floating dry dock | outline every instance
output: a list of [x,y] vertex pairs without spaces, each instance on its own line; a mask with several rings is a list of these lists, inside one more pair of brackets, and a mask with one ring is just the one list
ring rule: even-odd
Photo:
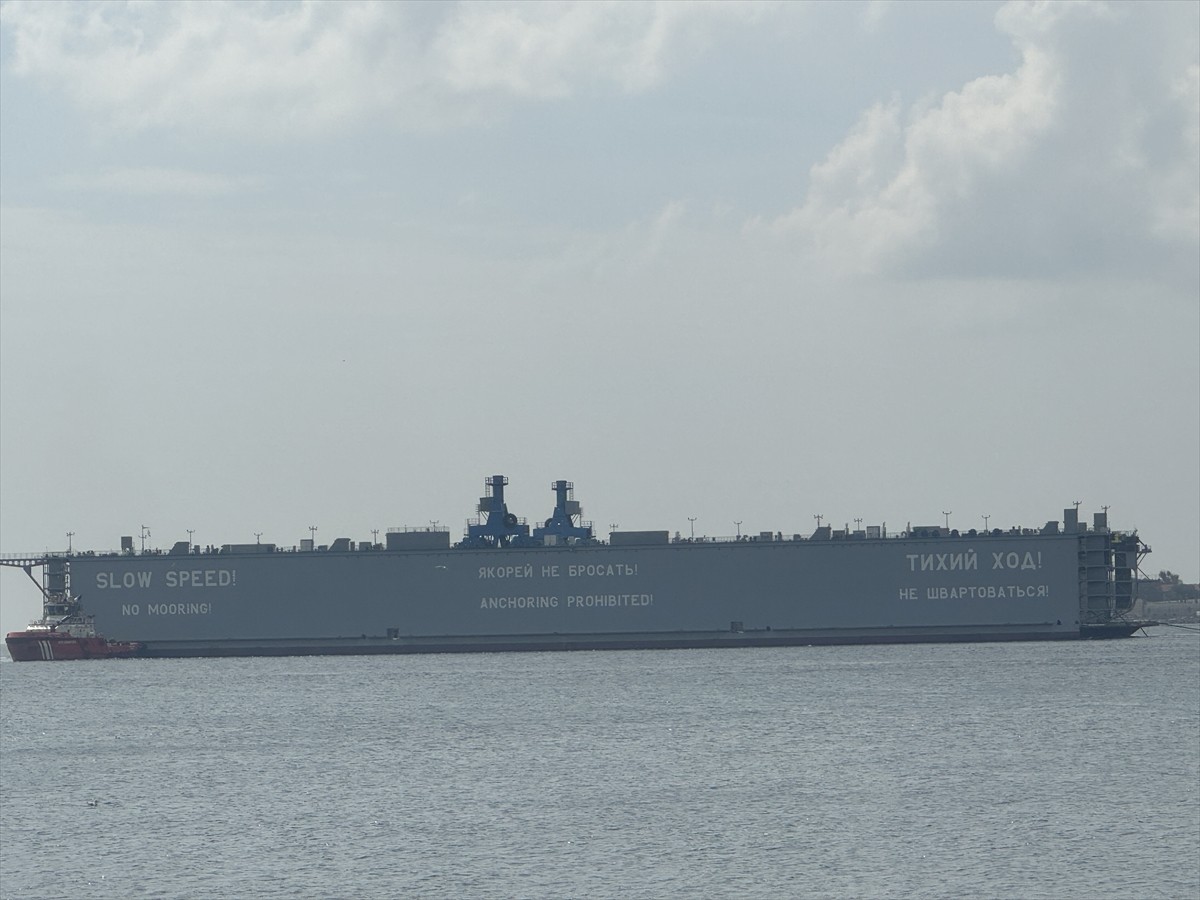
[[612,532],[606,541],[596,538],[566,480],[552,483],[556,506],[548,519],[533,528],[510,511],[503,496],[507,478],[493,475],[462,540],[452,546],[448,529],[435,528],[390,530],[384,543],[340,539],[324,548],[307,539],[291,550],[271,544],[233,544],[203,549],[181,541],[170,551],[135,550],[132,538],[123,538],[121,553],[74,552],[0,562],[42,569],[46,621],[87,614],[110,639],[139,643],[144,656],[175,657],[749,646],[957,641],[1052,640],[1129,636],[1146,623],[1130,620],[1139,559],[1149,551],[1134,532],[1111,531],[1104,512],[1085,525],[1073,507],[1040,528],[961,532],[930,526],[889,534],[881,525],[850,532],[821,527],[810,535],[771,533],[719,540],[672,537],[668,531]]

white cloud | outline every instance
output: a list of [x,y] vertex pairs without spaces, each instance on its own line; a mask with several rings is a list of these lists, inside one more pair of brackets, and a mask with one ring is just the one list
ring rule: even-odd
[[387,71],[389,59],[403,56],[375,37],[397,14],[377,4],[240,4],[183,2],[166,4],[8,4],[3,9],[3,23],[13,42],[11,72],[53,85],[98,120],[117,130],[180,126],[257,134],[293,134],[320,130],[363,113],[380,94],[379,77],[397,74]]
[[814,257],[841,271],[1004,275],[1116,265],[1154,265],[1146,244],[1162,244],[1161,253],[1193,253],[1200,236],[1197,121],[1197,42],[1177,16],[1098,4],[1012,3],[999,9],[996,26],[1011,37],[1021,61],[1011,74],[981,76],[934,102],[917,102],[905,109],[898,98],[870,107],[843,141],[812,169],[805,203],[770,223],[770,230],[781,239],[799,242]]
[[926,110],[916,106],[904,123],[898,98],[868,109],[846,139],[813,168],[806,203],[773,223],[777,232],[803,235],[821,256],[841,268],[864,271],[893,266],[915,252],[937,244],[941,211],[949,204],[970,200],[976,181],[994,171],[1019,165],[1034,139],[1050,126],[1058,89],[1052,65],[1040,49],[1029,45],[1023,51],[1021,64],[1014,74],[979,77]]
[[887,17],[892,5],[890,0],[869,0],[859,13],[859,19],[862,27],[865,31],[874,33],[880,30]]
[[1153,187],[1154,197],[1154,232],[1165,240],[1187,243],[1196,241],[1200,215],[1200,166],[1194,162],[1200,159],[1200,64],[1193,63],[1172,85],[1169,95],[1178,105],[1179,109],[1192,112],[1181,119],[1179,139],[1183,150],[1175,165],[1160,173]]
[[312,134],[381,117],[407,128],[440,128],[491,115],[498,101],[557,98],[595,87],[620,91],[645,91],[660,83],[676,67],[702,52],[727,23],[757,20],[772,4],[620,3],[445,4],[432,7],[378,2],[227,3],[219,2],[50,4],[16,1],[3,6],[2,23],[12,40],[11,73],[49,83],[114,129],[193,128],[261,138]]
[[446,83],[459,93],[500,91],[518,97],[548,98],[568,96],[580,86],[596,81],[609,82],[628,92],[648,89],[660,81],[673,58],[703,50],[719,20],[741,18],[756,11],[754,6],[660,3],[659,4],[592,3],[476,4],[459,6],[432,46],[433,56]]

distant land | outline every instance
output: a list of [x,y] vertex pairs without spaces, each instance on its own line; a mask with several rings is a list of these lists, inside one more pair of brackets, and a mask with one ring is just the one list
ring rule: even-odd
[[1134,611],[1137,617],[1169,623],[1200,623],[1200,584],[1184,584],[1179,576],[1168,570],[1162,570],[1155,579],[1139,579],[1137,590],[1138,603]]

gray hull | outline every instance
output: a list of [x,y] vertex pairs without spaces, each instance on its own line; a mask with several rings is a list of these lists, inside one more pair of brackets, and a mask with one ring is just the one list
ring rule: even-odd
[[1120,620],[1132,604],[1130,571],[1136,568],[1137,537],[1088,532],[828,540],[685,541],[647,546],[597,544],[497,549],[306,551],[255,552],[251,547],[211,553],[64,556],[70,590],[108,638],[142,642],[151,656],[203,656],[677,647],[762,646],[790,644],[1073,639],[1131,633],[1138,625]]

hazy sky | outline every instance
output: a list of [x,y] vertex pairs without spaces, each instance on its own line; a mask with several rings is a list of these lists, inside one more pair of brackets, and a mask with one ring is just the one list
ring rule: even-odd
[[[810,532],[816,523],[925,524],[1039,526],[1078,499],[1086,516],[1108,504],[1113,525],[1137,528],[1154,550],[1145,567],[1200,577],[1200,3],[328,3],[10,3],[0,5],[0,552],[74,548],[111,549],[146,525],[153,545],[263,541],[293,546],[316,525],[318,543],[438,520],[459,535],[490,473],[508,474],[510,507],[534,521],[550,513],[552,480],[566,477],[595,525],[701,533]],[[18,570],[0,570],[4,630],[37,612],[39,598]]]

